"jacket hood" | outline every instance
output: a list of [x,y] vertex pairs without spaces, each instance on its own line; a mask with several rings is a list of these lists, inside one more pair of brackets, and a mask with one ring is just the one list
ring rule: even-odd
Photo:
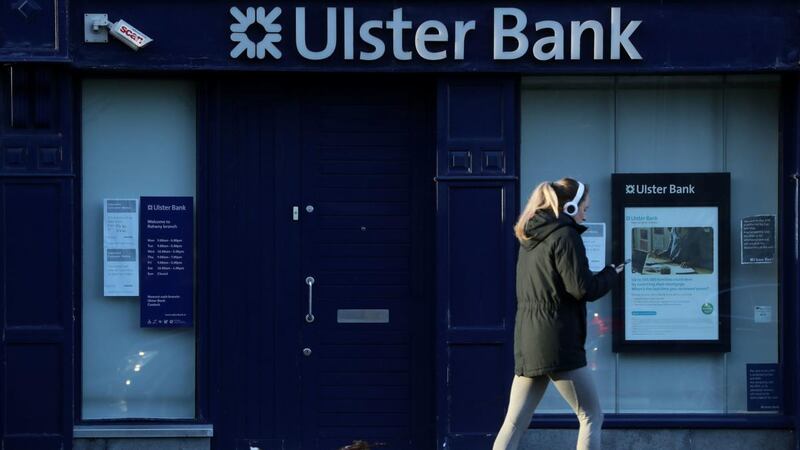
[[575,222],[573,218],[566,214],[561,214],[557,217],[551,212],[544,210],[539,210],[534,215],[526,224],[524,231],[526,236],[531,239],[521,242],[521,246],[529,251],[533,249],[545,240],[551,234],[562,227],[569,226],[574,227],[581,235],[587,228]]

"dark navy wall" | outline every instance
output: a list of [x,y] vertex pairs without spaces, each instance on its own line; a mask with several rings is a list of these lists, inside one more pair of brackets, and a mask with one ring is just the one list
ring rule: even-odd
[[68,55],[69,42],[66,40],[69,35],[68,30],[67,14],[69,2],[54,0],[11,0],[3,4],[0,15],[0,61],[54,61],[65,60]]
[[797,432],[800,427],[800,387],[797,382],[798,378],[798,363],[800,363],[800,329],[797,325],[800,321],[800,308],[796,299],[800,291],[800,264],[799,259],[800,249],[797,236],[800,204],[800,76],[784,76],[782,88],[783,92],[782,101],[781,143],[783,150],[783,173],[780,185],[783,193],[782,204],[783,205],[781,242],[792,242],[792,248],[785,248],[782,254],[782,271],[780,277],[783,288],[784,308],[783,312],[786,322],[791,325],[783,327],[782,342],[788,343],[781,350],[780,360],[784,362],[784,380],[795,380],[785,384],[784,405],[786,414],[794,416],[795,436],[795,449],[800,450],[800,437]]
[[437,262],[437,427],[439,448],[488,448],[501,424],[513,375],[514,278],[517,245],[513,237],[513,224],[517,214],[518,95],[517,80],[511,77],[453,76],[440,79],[438,88],[437,147]]
[[[689,2],[674,0],[654,3],[628,0],[613,2],[573,1],[508,2],[467,0],[430,2],[419,0],[347,3],[336,0],[307,2],[301,5],[291,2],[207,2],[146,0],[134,3],[82,0],[71,5],[72,57],[78,67],[191,70],[197,69],[292,71],[442,71],[552,73],[636,73],[651,72],[796,70],[800,52],[800,17],[794,1],[784,0],[727,2],[723,1]],[[571,61],[568,47],[563,61],[537,61],[530,50],[521,58],[510,61],[492,61],[494,7],[516,7],[526,12],[528,25],[525,31],[531,44],[545,33],[533,30],[535,21],[554,20],[565,26],[565,40],[569,41],[569,21],[598,20],[604,27],[604,61],[594,61],[591,57],[590,36],[584,36],[581,61]],[[425,20],[439,20],[447,26],[450,38],[448,43],[431,43],[431,51],[448,50],[447,59],[427,62],[415,54],[410,61],[398,61],[392,55],[392,31],[385,29],[374,33],[384,41],[386,53],[376,61],[345,60],[343,48],[343,7],[354,7],[355,53],[372,48],[359,42],[359,25],[367,20],[390,21],[393,8],[403,8],[403,19],[412,21],[414,29],[403,32],[404,50],[414,48],[414,30]],[[229,11],[234,6],[243,11],[248,7],[264,7],[267,14],[278,5],[282,10],[275,23],[281,26],[281,40],[274,45],[283,53],[278,61],[267,54],[265,59],[231,58],[229,53],[236,45],[231,39],[230,26],[236,22]],[[84,13],[107,13],[111,20],[125,19],[155,40],[147,47],[136,53],[113,39],[107,44],[83,44],[83,17]],[[306,6],[309,49],[320,50],[325,46],[325,7],[338,7],[338,48],[330,57],[320,61],[310,61],[300,57],[295,45],[295,6]],[[643,21],[630,39],[642,56],[643,60],[631,61],[623,50],[621,61],[610,61],[611,6],[621,8],[622,30],[631,19]],[[454,60],[453,39],[456,20],[476,20],[476,29],[466,35],[464,60]],[[257,24],[247,29],[252,40],[259,41],[265,34]]]
[[13,65],[3,67],[0,95],[0,238],[0,329],[0,448],[11,450],[71,448],[73,391],[73,371],[74,203],[74,177],[71,160],[71,89],[67,72],[52,66]]

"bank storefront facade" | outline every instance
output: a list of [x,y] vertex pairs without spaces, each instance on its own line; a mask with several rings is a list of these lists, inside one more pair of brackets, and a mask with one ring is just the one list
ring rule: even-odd
[[[798,282],[798,184],[800,141],[800,13],[793,2],[699,3],[494,2],[244,3],[142,2],[134,3],[15,1],[0,19],[2,210],[0,428],[3,449],[99,448],[336,449],[360,439],[398,449],[488,449],[505,413],[513,370],[516,244],[511,226],[537,183],[570,175],[589,185],[592,201],[585,241],[592,267],[632,259],[614,293],[588,305],[587,357],[605,414],[606,448],[798,448],[800,317]],[[544,395],[522,448],[571,448],[578,422],[554,390]],[[668,253],[678,239],[693,245],[681,259]]]

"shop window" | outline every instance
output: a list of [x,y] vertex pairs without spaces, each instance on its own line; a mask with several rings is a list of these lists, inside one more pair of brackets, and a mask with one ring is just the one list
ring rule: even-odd
[[[731,352],[673,352],[612,352],[612,295],[588,305],[589,333],[586,346],[588,363],[594,375],[605,413],[749,413],[757,411],[748,407],[748,364],[779,364],[779,298],[778,257],[768,264],[742,264],[741,220],[753,216],[774,216],[779,223],[779,79],[767,76],[696,76],[688,77],[544,77],[524,79],[521,89],[521,200],[523,204],[538,182],[570,175],[590,184],[592,205],[587,222],[605,222],[608,227],[606,262],[611,263],[612,246],[611,173],[681,173],[730,172],[731,181],[730,239],[719,244],[730,246]],[[670,236],[663,228],[637,229],[633,237],[633,247],[644,252],[667,247]],[[568,407],[554,390],[549,390],[537,413],[570,413]],[[780,413],[779,408],[758,411]],[[781,243],[775,242],[776,253]]]
[[195,89],[193,84],[180,81],[114,80],[86,80],[82,87],[82,272],[81,335],[82,419],[171,419],[195,417],[195,327],[149,328],[140,326],[140,303],[138,296],[104,296],[104,199],[136,199],[147,196],[178,196],[195,197],[196,160]]

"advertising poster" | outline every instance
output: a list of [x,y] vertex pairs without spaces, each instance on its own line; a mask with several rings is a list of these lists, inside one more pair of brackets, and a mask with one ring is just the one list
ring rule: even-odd
[[103,203],[103,266],[104,296],[134,297],[139,295],[139,274],[138,199],[105,199]]
[[606,223],[592,223],[584,222],[583,225],[588,229],[581,235],[589,262],[590,270],[594,272],[600,272],[606,265]]
[[627,265],[624,279],[625,291],[625,339],[633,341],[658,340],[717,340],[719,336],[718,274],[719,258],[717,252],[719,246],[718,213],[716,207],[625,207],[625,235],[629,237],[625,242],[625,258],[633,261]]
[[140,287],[140,326],[164,328],[193,326],[193,304],[194,300],[193,283],[193,242],[194,218],[192,197],[141,197],[140,232],[140,244],[142,249]]
[[619,286],[614,292],[614,351],[730,351],[729,289],[730,265],[729,175],[725,173],[700,174],[616,174],[612,175],[614,223],[613,250],[614,260],[629,259]]

